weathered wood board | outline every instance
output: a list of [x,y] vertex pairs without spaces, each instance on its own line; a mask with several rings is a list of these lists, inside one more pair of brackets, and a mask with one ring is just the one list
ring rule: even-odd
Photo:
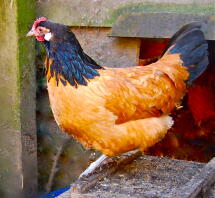
[[5,198],[10,198],[14,197],[18,198],[22,196],[26,198],[35,195],[37,190],[37,143],[36,139],[35,102],[36,89],[35,76],[35,67],[34,63],[35,51],[34,40],[26,38],[26,34],[35,16],[34,0],[25,1],[25,0],[12,0],[10,1],[0,1],[0,16],[1,20],[0,25],[0,91],[0,103],[1,107],[0,114],[0,197]]
[[[171,197],[180,198],[190,198],[199,197],[192,193],[194,191],[200,193],[202,197],[209,198],[215,198],[215,186],[209,186],[211,185],[210,181],[214,183],[214,179],[210,179],[215,175],[215,166],[214,168],[215,159],[208,165],[201,163],[178,160],[168,158],[147,156],[141,156],[130,164],[120,168],[115,174],[108,176],[103,180],[96,183],[93,187],[89,188],[86,192],[82,194],[72,193],[68,191],[57,197],[60,198],[71,198],[75,197],[84,198],[136,198],[173,198]],[[205,177],[211,180],[206,183],[210,185],[200,185],[201,181],[205,181]],[[207,190],[203,190],[207,188],[204,187],[208,186]]]

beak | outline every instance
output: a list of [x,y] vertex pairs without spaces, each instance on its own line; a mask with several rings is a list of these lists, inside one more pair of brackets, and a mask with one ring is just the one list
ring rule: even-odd
[[35,36],[35,35],[34,31],[30,30],[26,35],[26,37]]

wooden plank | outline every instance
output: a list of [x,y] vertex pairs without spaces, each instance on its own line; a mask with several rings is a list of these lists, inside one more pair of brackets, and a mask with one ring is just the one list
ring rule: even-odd
[[141,152],[137,150],[123,154],[122,156],[110,158],[111,159],[106,160],[105,164],[104,164],[94,171],[89,177],[78,180],[72,185],[71,186],[71,191],[74,193],[83,193],[87,191],[99,181],[110,175],[115,172],[115,171],[121,167],[126,165],[130,163],[134,160],[141,155]]
[[113,26],[111,31],[109,35],[117,37],[130,37],[153,38],[169,38],[184,25],[191,22],[196,21],[201,21],[203,24],[203,28],[205,32],[206,39],[211,40],[215,40],[215,15],[190,14],[163,13],[130,13],[119,17],[117,21]]
[[34,62],[35,50],[34,41],[26,38],[25,35],[29,27],[27,26],[33,21],[35,14],[34,1],[32,0],[27,1],[21,0],[12,0],[10,1],[0,1],[0,15],[1,19],[0,28],[0,39],[1,43],[0,50],[0,68],[1,72],[0,76],[0,104],[1,104],[0,119],[0,197],[8,198],[17,197],[33,197],[37,190],[37,163],[35,115],[35,95]]
[[[9,0],[8,2],[1,1],[0,10],[1,21],[0,26],[0,38],[1,42],[0,55],[0,67],[1,71],[0,84],[0,102],[1,106],[0,117],[0,152],[1,150],[0,159],[0,195],[4,197],[14,197],[16,194],[19,198],[21,191],[22,180],[21,159],[20,127],[19,108],[19,96],[17,93],[18,86],[17,83],[17,68],[18,64],[17,59],[17,51],[16,20],[17,15],[16,10],[16,4],[9,4]],[[10,186],[13,186],[12,190]]]
[[[189,185],[192,180],[193,184],[196,181],[195,178],[200,179],[207,178],[209,175],[208,181],[213,181],[215,180],[210,178],[213,177],[214,165],[214,160],[207,165],[203,163],[193,162],[171,159],[163,157],[142,156],[129,164],[125,164],[122,166],[113,174],[105,177],[105,179],[100,181],[96,180],[95,184],[91,186],[82,194],[70,190],[62,194],[58,198],[80,197],[89,198],[94,198],[98,197],[103,198],[138,198],[143,197],[164,198],[180,197],[180,195],[176,197],[174,193],[182,191],[186,188],[191,191],[198,188],[194,187],[199,185],[199,182],[193,186]],[[215,196],[214,191],[211,191],[209,196],[210,198]],[[210,188],[210,183],[205,184],[201,186],[207,186]],[[208,190],[204,187],[205,191]]]
[[214,158],[206,164],[199,173],[194,176],[188,183],[175,191],[170,193],[167,197],[172,198],[170,197],[181,198],[196,198],[201,192],[202,196],[211,188],[211,187],[215,182],[215,158]]
[[17,72],[19,73],[18,77],[18,81],[20,102],[20,121],[21,143],[22,148],[21,153],[22,172],[23,176],[22,187],[22,196],[26,198],[30,198],[34,197],[37,193],[37,156],[37,143],[36,120],[36,84],[35,49],[35,39],[29,38],[26,37],[26,34],[29,30],[29,26],[31,26],[36,14],[35,9],[35,0],[16,0],[17,8],[17,33],[18,41],[17,45],[18,51],[18,59]]

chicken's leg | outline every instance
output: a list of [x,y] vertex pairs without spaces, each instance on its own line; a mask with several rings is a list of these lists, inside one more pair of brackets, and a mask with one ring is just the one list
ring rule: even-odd
[[127,164],[131,163],[131,162],[142,154],[143,153],[138,150],[134,150],[127,153],[122,154],[121,156],[109,157],[105,155],[102,155],[94,162],[80,175],[78,180],[71,185],[71,192],[74,193],[82,193],[84,192],[96,183],[97,181],[102,179],[116,171],[119,167],[123,167]]
[[142,154],[143,153],[138,150],[134,150],[127,153],[122,154],[121,156],[109,157],[105,155],[102,155],[94,162],[80,175],[78,180],[71,185],[71,192],[74,193],[82,193],[84,192],[96,183],[97,181],[102,179],[116,171],[119,167],[123,167],[127,164],[131,163],[131,162]]
[[84,178],[82,177],[86,177],[88,176],[95,171],[95,169],[101,165],[103,161],[109,157],[105,155],[101,155],[95,162],[91,163],[89,167],[82,173],[81,174],[79,177],[79,179]]

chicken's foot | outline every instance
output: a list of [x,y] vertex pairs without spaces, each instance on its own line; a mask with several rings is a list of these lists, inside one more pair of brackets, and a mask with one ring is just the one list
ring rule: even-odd
[[105,155],[100,156],[100,157],[94,162],[80,175],[78,180],[71,185],[71,192],[76,193],[81,193],[85,192],[96,183],[100,180],[101,180],[108,176],[116,171],[121,167],[125,166],[125,165],[130,163],[142,154],[139,150],[134,150],[119,156],[113,157],[108,157]]
[[109,157],[105,155],[101,155],[97,160],[90,164],[86,170],[82,173],[81,174],[79,177],[79,179],[84,178],[82,177],[86,177],[93,173],[96,169],[97,168],[104,162],[104,160],[108,158]]

